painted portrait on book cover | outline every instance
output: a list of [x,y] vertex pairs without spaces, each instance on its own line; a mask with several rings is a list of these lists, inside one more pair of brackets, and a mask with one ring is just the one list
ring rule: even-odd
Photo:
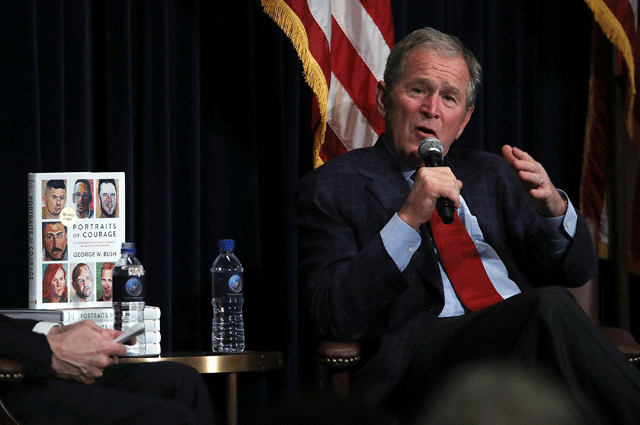
[[43,261],[67,261],[67,243],[68,239],[67,228],[59,221],[57,222],[42,222],[42,255]]
[[96,296],[98,301],[112,301],[113,297],[113,270],[115,266],[114,262],[107,262],[103,263],[98,263],[96,268],[100,270],[99,276],[100,274],[101,279],[96,282],[97,289]]
[[67,197],[66,192],[66,181],[62,179],[50,179],[42,182],[42,200],[43,204],[42,209],[42,219],[51,219],[60,220],[60,214],[62,210],[66,205],[66,201]]
[[95,301],[95,279],[92,272],[93,263],[80,263],[73,265],[72,263],[73,269],[71,279],[72,294],[69,301],[72,303],[81,303]]
[[93,186],[93,180],[89,179],[77,179],[74,184],[72,194],[72,199],[76,213],[77,219],[86,219],[94,217]]
[[118,208],[119,204],[118,199],[118,179],[108,178],[107,179],[98,179],[98,211],[97,209],[98,218],[114,218],[118,217]]
[[68,300],[67,275],[67,264],[53,263],[43,266],[42,293],[42,299],[43,303],[66,303]]

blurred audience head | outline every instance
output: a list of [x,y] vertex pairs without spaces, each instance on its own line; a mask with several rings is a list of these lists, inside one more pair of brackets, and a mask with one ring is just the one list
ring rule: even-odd
[[426,407],[420,425],[553,425],[557,424],[570,425],[582,425],[586,424],[582,414],[566,388],[560,381],[545,370],[511,362],[495,361],[485,361],[466,366],[452,372],[443,382]]

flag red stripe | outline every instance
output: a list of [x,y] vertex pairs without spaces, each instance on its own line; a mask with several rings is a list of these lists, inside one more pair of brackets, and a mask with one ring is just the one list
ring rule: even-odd
[[347,152],[347,150],[343,144],[334,132],[330,125],[327,125],[325,138],[325,142],[322,147],[320,153],[321,159],[325,162],[342,154]]
[[336,21],[332,18],[331,62],[333,72],[377,134],[381,134],[384,130],[384,121],[377,111],[375,104],[375,97],[377,82],[375,78],[367,66],[358,54],[349,40]]
[[633,10],[628,0],[605,0],[604,2],[611,11],[622,26],[634,50],[634,58],[636,55],[635,51],[637,47],[634,46],[636,38],[635,20],[636,20]]
[[298,15],[306,30],[309,43],[309,49],[311,53],[322,69],[328,86],[330,81],[330,74],[331,58],[329,44],[325,35],[321,28],[316,21],[311,12],[306,1],[287,0],[286,2],[293,11]]

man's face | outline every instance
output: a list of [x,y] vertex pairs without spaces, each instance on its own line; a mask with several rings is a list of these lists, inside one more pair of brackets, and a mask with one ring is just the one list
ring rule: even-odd
[[88,298],[91,293],[91,288],[92,280],[89,269],[86,267],[82,267],[77,279],[74,283],[74,288],[79,297],[84,298]]
[[102,287],[105,301],[110,301],[112,298],[112,281],[113,283],[112,274],[112,269],[104,269],[102,272]]
[[57,299],[64,295],[64,290],[66,285],[65,274],[62,269],[58,269],[52,280],[51,285],[51,291]]
[[91,202],[92,196],[90,191],[90,187],[85,183],[81,182],[82,183],[77,183],[74,187],[73,200],[76,207],[76,211],[79,216],[83,217],[87,215],[89,211],[89,206]]
[[99,194],[99,199],[103,216],[108,217],[114,217],[117,205],[117,194],[115,186],[111,183],[104,183],[100,185]]
[[46,211],[46,218],[58,218],[61,211],[65,204],[66,194],[66,189],[58,188],[51,188],[49,191],[48,196],[46,196],[44,200]]
[[416,48],[410,52],[404,63],[404,72],[389,95],[388,105],[385,102],[386,87],[383,82],[379,83],[377,97],[378,110],[384,118],[386,125],[387,141],[403,160],[417,168],[424,164],[418,153],[418,148],[421,141],[428,137],[435,137],[441,141],[445,155],[454,141],[459,137],[473,112],[473,107],[465,112],[466,91],[469,81],[468,69],[463,57],[448,57],[424,48]]
[[45,226],[43,233],[43,244],[45,248],[45,259],[57,261],[62,260],[67,246],[67,233],[63,224],[61,223],[50,223]]

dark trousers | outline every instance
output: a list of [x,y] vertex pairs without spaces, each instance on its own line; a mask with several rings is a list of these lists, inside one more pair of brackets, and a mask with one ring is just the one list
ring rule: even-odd
[[106,369],[103,376],[93,384],[89,385],[56,379],[50,379],[45,383],[31,383],[11,384],[3,390],[3,399],[9,410],[22,424],[211,424],[216,422],[209,392],[201,376],[193,368],[175,363],[162,362],[158,363],[115,365]]
[[590,321],[582,309],[569,292],[561,288],[549,287],[525,292],[477,312],[458,317],[439,319],[434,328],[416,345],[411,364],[399,384],[384,403],[385,407],[407,421],[413,421],[424,413],[428,400],[438,395],[443,379],[456,369],[482,359],[511,360],[523,365],[543,368],[563,383],[588,422],[599,423],[632,424],[640,423],[640,372]]

